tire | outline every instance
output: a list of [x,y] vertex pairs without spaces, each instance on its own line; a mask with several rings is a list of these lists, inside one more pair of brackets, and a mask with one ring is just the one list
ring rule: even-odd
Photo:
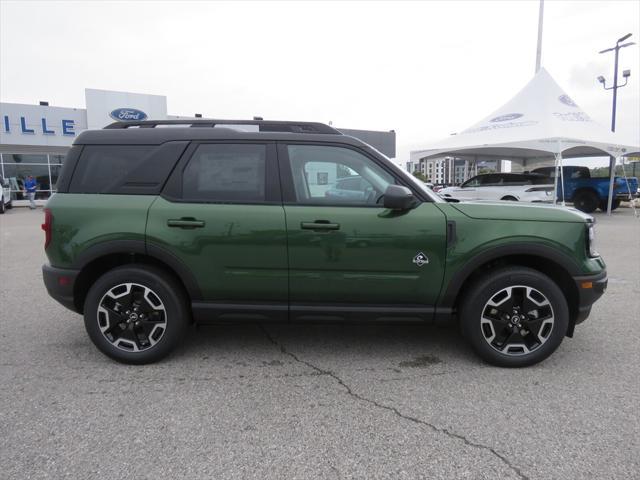
[[518,201],[517,198],[516,198],[512,196],[506,196],[501,199],[503,201]]
[[12,209],[13,207],[12,202],[11,200],[8,204],[7,202],[6,209]]
[[[569,323],[569,312],[567,302],[561,290],[553,280],[538,271],[523,267],[506,267],[489,273],[473,283],[460,308],[460,320],[463,333],[476,353],[487,362],[500,367],[526,367],[544,360],[556,350],[566,335]],[[514,317],[513,312],[519,312],[518,317]]]
[[187,298],[180,284],[163,270],[150,266],[133,264],[116,268],[102,275],[89,290],[84,307],[84,317],[85,327],[89,336],[98,349],[114,360],[129,364],[145,364],[155,362],[167,356],[181,340],[190,322],[190,314],[187,304]]
[[6,210],[5,204],[4,202],[4,198],[0,197],[0,214],[4,214]]
[[[599,203],[599,207],[601,211],[606,212],[607,210],[608,203],[608,199],[604,200]],[[612,211],[616,209],[620,206],[621,200],[619,199],[612,199],[612,208],[611,206]]]
[[577,192],[573,199],[573,203],[575,208],[586,213],[592,213],[597,209],[600,202],[598,197],[596,193],[589,190],[584,190]]

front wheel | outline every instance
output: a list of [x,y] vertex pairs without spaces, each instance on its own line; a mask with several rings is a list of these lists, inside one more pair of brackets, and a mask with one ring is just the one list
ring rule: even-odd
[[509,267],[492,272],[481,278],[472,285],[460,308],[460,319],[463,332],[477,354],[489,363],[503,367],[522,367],[532,365],[545,359],[557,349],[567,332],[569,317],[567,302],[560,288],[547,276],[535,270],[522,267]]
[[106,273],[96,281],[89,291],[85,302],[84,311],[85,328],[96,347],[108,356],[120,362],[132,364],[144,364],[157,361],[168,355],[179,342],[183,336],[189,323],[189,314],[185,295],[182,288],[170,275],[155,267],[143,265],[121,266]]

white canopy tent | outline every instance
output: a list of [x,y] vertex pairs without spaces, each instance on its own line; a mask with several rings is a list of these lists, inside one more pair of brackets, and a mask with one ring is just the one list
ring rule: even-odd
[[[545,69],[541,68],[523,89],[507,103],[479,122],[458,134],[427,146],[423,149],[411,152],[411,160],[453,155],[479,155],[521,161],[524,165],[529,160],[537,160],[554,157],[556,168],[562,165],[562,158],[569,158],[610,155],[616,159],[639,152],[640,146],[628,144],[617,135],[594,121],[566,94]],[[611,171],[612,185],[615,171]],[[562,178],[562,167],[559,174]],[[564,205],[564,191],[562,197]]]

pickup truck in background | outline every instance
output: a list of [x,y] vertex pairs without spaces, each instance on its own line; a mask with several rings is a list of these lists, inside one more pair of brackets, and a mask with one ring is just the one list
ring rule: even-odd
[[[576,208],[586,213],[593,213],[598,207],[603,211],[607,210],[610,178],[606,177],[592,178],[589,168],[580,166],[564,166],[563,169],[565,201],[572,202]],[[634,177],[614,177],[614,193],[612,205],[612,210],[617,208],[621,201],[629,200],[638,196],[638,179]],[[542,167],[533,170],[532,172],[546,175],[552,178],[556,175],[554,167]],[[561,194],[560,185],[558,185],[558,199],[561,200]]]

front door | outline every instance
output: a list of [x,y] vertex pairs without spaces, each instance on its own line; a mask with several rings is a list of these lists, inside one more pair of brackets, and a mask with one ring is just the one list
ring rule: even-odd
[[147,242],[150,248],[159,248],[178,258],[194,276],[201,294],[200,302],[208,303],[213,311],[221,305],[230,312],[247,313],[245,308],[253,304],[257,312],[264,313],[263,305],[269,305],[286,316],[288,293],[287,259],[285,218],[281,198],[274,143],[239,143],[193,143],[178,164],[161,197],[154,202],[149,212],[147,227]]
[[406,212],[391,211],[382,207],[382,196],[388,184],[401,183],[381,163],[358,149],[339,146],[304,144],[280,144],[278,152],[282,177],[288,241],[291,317],[330,312],[334,309],[366,311],[368,306],[372,313],[412,306],[427,311],[435,304],[440,290],[444,268],[446,236],[446,219],[435,203],[425,202]]

